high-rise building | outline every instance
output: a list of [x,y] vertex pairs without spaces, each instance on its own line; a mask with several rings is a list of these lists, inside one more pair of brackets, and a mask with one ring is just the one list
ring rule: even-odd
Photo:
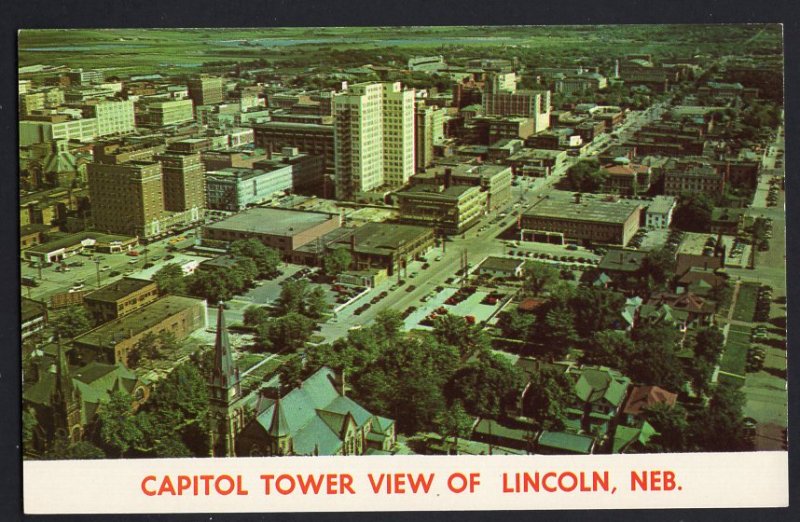
[[204,105],[211,105],[220,103],[224,100],[223,86],[223,82],[222,78],[202,75],[196,78],[189,79],[187,84],[189,95],[195,106]]
[[164,127],[192,121],[194,118],[192,100],[187,99],[185,100],[173,100],[167,101],[161,100],[154,102],[147,103],[137,117],[139,124],[146,126]]
[[88,167],[88,177],[90,197],[95,228],[106,232],[145,237],[160,234],[160,221],[165,217],[164,202],[164,194],[161,163],[151,161],[132,161],[127,163],[115,164],[90,163]]
[[441,142],[444,138],[444,109],[425,105],[423,101],[416,106],[415,117],[415,148],[416,170],[423,170],[433,164],[434,156],[434,144]]
[[485,84],[485,90],[483,94],[483,102],[484,114],[488,116],[518,116],[534,119],[534,134],[549,129],[550,111],[550,90],[516,90],[515,82],[512,89],[504,75],[490,74]]
[[177,212],[188,211],[201,212],[205,205],[205,187],[204,168],[200,153],[181,154],[177,153],[166,153],[155,156],[155,160],[161,162],[162,167],[164,194],[164,206],[165,210]]
[[414,173],[414,90],[403,89],[400,82],[392,83],[367,83],[352,85],[346,91],[335,96],[333,102],[335,117],[334,137],[336,198],[345,200],[354,199],[358,193],[373,191],[382,187],[395,188],[403,186]]

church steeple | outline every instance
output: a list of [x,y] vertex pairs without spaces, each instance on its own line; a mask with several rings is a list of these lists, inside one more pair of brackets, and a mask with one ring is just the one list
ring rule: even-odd
[[235,452],[235,438],[242,426],[240,405],[236,403],[241,397],[240,375],[238,369],[233,362],[232,351],[227,330],[225,325],[224,308],[221,302],[218,309],[217,328],[214,351],[214,364],[209,384],[210,410],[212,418],[210,451],[212,456],[233,456]]
[[79,413],[78,402],[75,396],[75,392],[69,372],[67,360],[61,343],[60,336],[56,335],[57,351],[55,365],[55,376],[53,389],[51,397],[51,403],[53,418],[54,435],[58,436],[69,437],[72,426],[79,422]]
[[225,324],[224,309],[221,303],[218,309],[217,329],[215,342],[214,365],[211,381],[212,400],[216,400],[228,403],[241,396],[239,372],[233,361],[228,333]]

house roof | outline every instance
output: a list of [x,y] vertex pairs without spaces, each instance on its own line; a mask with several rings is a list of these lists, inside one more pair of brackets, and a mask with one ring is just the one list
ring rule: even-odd
[[612,449],[612,453],[623,453],[632,445],[638,442],[643,445],[647,444],[652,437],[657,434],[656,430],[648,423],[644,422],[640,428],[636,428],[625,426],[618,426],[615,431]]
[[541,447],[545,447],[572,453],[585,454],[591,454],[595,439],[590,436],[567,432],[543,431],[539,437],[538,444]]
[[632,273],[637,271],[648,254],[642,251],[619,249],[609,249],[607,253],[603,256],[598,265],[598,269],[604,271],[611,271]]
[[695,283],[704,282],[712,288],[719,286],[725,283],[726,279],[723,277],[711,271],[695,267],[692,267],[678,279],[678,285],[687,286],[695,284]]
[[653,294],[647,304],[656,305],[667,304],[674,310],[697,314],[713,314],[716,310],[716,306],[714,302],[706,299],[691,292],[687,292],[682,294],[659,293]]
[[617,371],[609,368],[601,367],[597,368],[586,368],[582,370],[580,376],[576,382],[574,390],[577,396],[584,402],[593,403],[602,400],[616,406],[620,405],[626,395],[631,380]]
[[697,254],[690,254],[678,253],[676,259],[676,274],[681,276],[693,267],[708,270],[714,270],[723,267],[723,261],[722,257],[714,257]]
[[489,256],[480,264],[480,269],[484,270],[488,270],[510,272],[516,272],[525,262],[524,260],[504,257]]
[[518,310],[525,312],[532,312],[544,305],[547,301],[546,299],[528,298],[524,298],[518,305]]
[[634,415],[640,414],[642,410],[658,404],[665,404],[671,407],[676,403],[677,395],[657,386],[635,386],[632,390],[630,395],[624,407],[624,413]]

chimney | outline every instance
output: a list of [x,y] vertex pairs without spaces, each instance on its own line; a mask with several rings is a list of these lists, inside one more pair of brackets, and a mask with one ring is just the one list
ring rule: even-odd
[[574,201],[576,204],[580,204],[581,203],[582,195],[580,192],[574,194]]
[[346,395],[346,371],[343,369],[341,373],[341,394],[344,398]]
[[450,168],[445,168],[444,173],[444,186],[447,190],[451,185],[452,175],[452,169]]
[[351,252],[354,252],[355,251],[356,241],[354,233],[350,235],[350,248]]

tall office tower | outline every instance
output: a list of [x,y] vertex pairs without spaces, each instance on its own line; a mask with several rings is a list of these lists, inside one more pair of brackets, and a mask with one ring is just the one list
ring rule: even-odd
[[423,170],[432,165],[434,158],[434,144],[443,140],[444,134],[444,109],[425,105],[424,102],[419,102],[415,111],[415,151],[416,167],[418,171]]
[[200,153],[181,154],[177,153],[165,153],[154,156],[155,160],[161,162],[162,168],[164,196],[164,210],[176,212],[190,211],[194,214],[192,220],[199,219],[199,215],[205,207],[205,182],[204,169]]
[[112,233],[149,237],[161,233],[161,221],[165,216],[161,164],[153,161],[132,161],[118,164],[89,163],[88,168],[88,183],[94,223],[96,229]]
[[193,100],[195,107],[201,105],[210,105],[222,103],[224,99],[223,86],[223,82],[222,78],[202,75],[202,76],[188,80],[187,85],[189,93],[189,97]]
[[509,89],[508,81],[498,78],[498,73],[490,73],[487,79],[483,96],[483,102],[484,114],[488,116],[518,116],[534,119],[534,134],[549,128],[550,110],[550,90],[523,90]]
[[335,167],[336,199],[349,200],[354,199],[358,193],[372,191],[382,187],[393,188],[403,186],[414,172],[414,90],[404,90],[399,83],[368,83],[352,85],[344,92],[334,96],[333,103],[335,119],[334,132]]

